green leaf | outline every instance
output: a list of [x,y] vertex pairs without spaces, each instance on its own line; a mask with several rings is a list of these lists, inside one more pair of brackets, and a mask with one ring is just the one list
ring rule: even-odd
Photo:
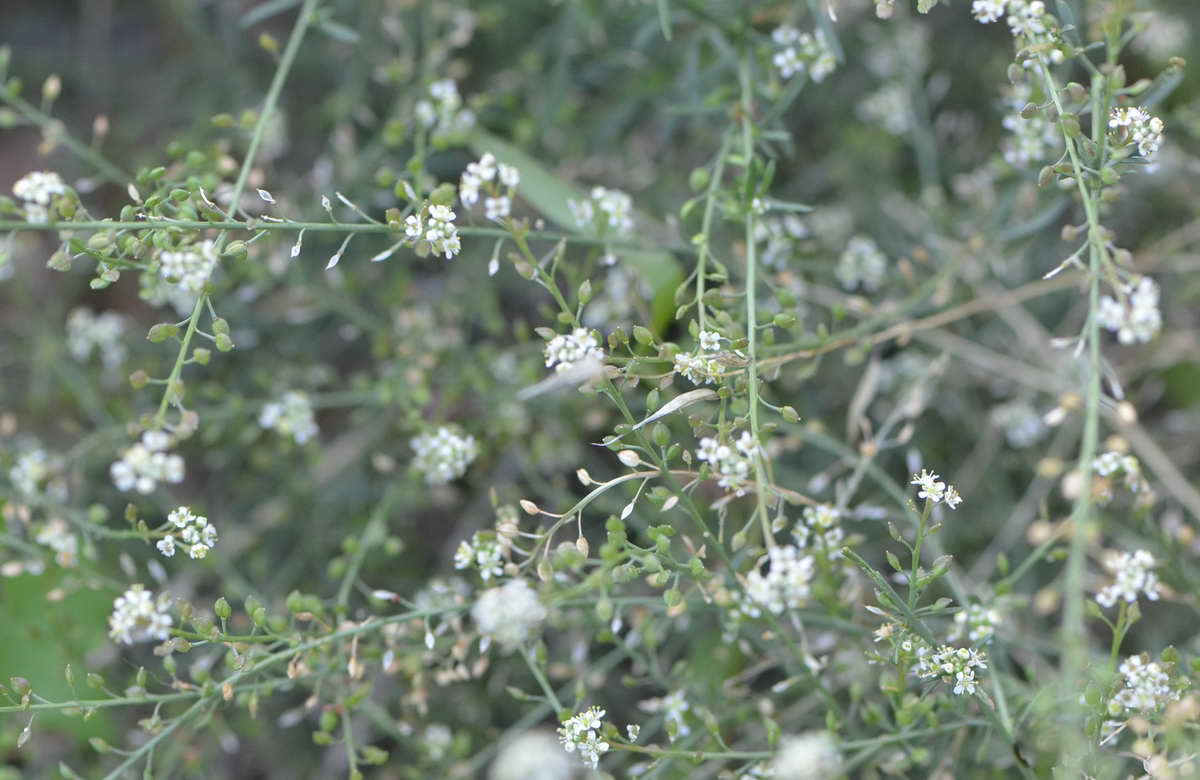
[[[478,153],[490,152],[501,162],[518,167],[521,177],[518,194],[532,207],[567,232],[584,234],[577,225],[567,204],[569,200],[583,200],[586,196],[519,148],[483,131],[477,131],[472,137],[470,145]],[[674,291],[683,279],[683,273],[678,263],[670,253],[659,250],[636,250],[622,249],[619,254],[630,265],[636,269],[652,291],[652,324],[655,331],[661,334],[674,316],[675,306],[673,300]],[[636,213],[635,223],[648,228],[656,235],[667,235],[666,229],[644,214]]]

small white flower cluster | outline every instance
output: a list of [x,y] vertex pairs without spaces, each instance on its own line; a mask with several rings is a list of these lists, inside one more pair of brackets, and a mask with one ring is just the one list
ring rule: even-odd
[[106,311],[96,315],[89,308],[80,307],[72,310],[67,318],[67,347],[73,358],[78,361],[86,361],[94,351],[99,352],[102,361],[107,368],[115,368],[123,362],[127,354],[127,349],[122,340],[126,329],[126,322],[124,317],[116,312]]
[[792,532],[798,546],[804,548],[811,546],[818,551],[828,560],[835,560],[842,557],[841,548],[845,533],[840,524],[841,512],[832,504],[821,504],[816,506],[806,506],[803,511],[803,522],[796,524]]
[[597,769],[600,756],[609,750],[609,745],[599,733],[602,726],[602,720],[606,713],[604,709],[593,706],[587,710],[573,715],[563,722],[562,728],[558,729],[559,739],[567,753],[577,752],[585,765],[593,769]]
[[416,455],[414,467],[425,474],[426,481],[430,484],[440,484],[447,483],[463,475],[470,464],[478,456],[478,449],[475,438],[468,434],[462,435],[445,426],[441,426],[434,432],[421,434],[411,440],[411,445]]
[[995,628],[1001,624],[1001,617],[998,611],[980,604],[971,604],[955,614],[954,618],[955,626],[949,637],[950,641],[956,641],[965,637],[975,644],[988,644],[994,636]]
[[488,780],[569,780],[574,774],[573,762],[564,752],[553,735],[545,731],[526,731],[504,745],[498,753],[489,770]]
[[[1125,487],[1132,493],[1149,494],[1151,489],[1142,472],[1139,460],[1135,456],[1116,451],[1108,451],[1100,455],[1093,460],[1092,467],[1096,474],[1106,478],[1123,475]],[[1106,503],[1112,499],[1111,485],[1106,484],[1099,487],[1100,492],[1099,499],[1101,503]]]
[[538,630],[547,615],[547,611],[535,590],[523,579],[513,579],[501,586],[484,591],[473,606],[471,612],[481,634],[487,639],[496,641],[504,651],[508,652],[526,643]]
[[261,411],[259,418],[259,426],[265,429],[273,429],[281,435],[293,437],[296,443],[303,444],[318,434],[318,427],[316,423],[312,406],[306,394],[298,391],[287,391],[279,401],[266,404]]
[[938,475],[923,469],[919,474],[914,475],[910,484],[919,486],[918,497],[929,500],[935,503],[945,503],[952,511],[962,502],[962,498],[954,487],[940,481]]
[[505,562],[501,542],[494,532],[484,531],[474,533],[470,540],[463,540],[456,550],[454,557],[454,565],[457,570],[475,569],[485,583],[492,579],[498,579],[503,576]]
[[754,240],[758,243],[764,244],[760,258],[764,266],[779,269],[785,268],[797,251],[797,242],[810,237],[811,233],[806,224],[794,214],[787,214],[781,217],[769,217],[755,221]]
[[112,614],[109,619],[110,630],[109,635],[112,639],[127,644],[137,642],[168,639],[173,620],[168,613],[170,603],[169,598],[165,593],[157,599],[140,584],[135,584],[115,600]]
[[52,197],[66,193],[66,187],[58,173],[47,171],[34,171],[25,175],[14,184],[13,193],[24,202],[25,220],[31,223],[44,224],[49,220],[49,208]]
[[690,706],[686,699],[684,691],[680,690],[670,693],[661,700],[661,709],[664,714],[665,725],[671,742],[679,738],[688,736],[692,731],[686,722],[685,715],[689,710]]
[[474,127],[476,119],[473,111],[462,107],[463,102],[454,79],[444,79],[431,83],[429,90],[430,99],[419,100],[415,106],[416,117],[427,128],[431,128],[435,141],[447,141],[466,134]]
[[558,334],[548,342],[544,350],[546,367],[554,367],[557,372],[563,372],[573,367],[577,362],[586,360],[603,361],[605,354],[594,334],[586,328],[575,328],[570,334]]
[[1025,118],[1020,113],[1026,104],[1037,101],[1033,86],[1022,82],[1013,85],[1005,102],[1008,112],[1002,120],[1002,127],[1013,135],[1002,142],[1002,153],[1006,162],[1017,168],[1026,168],[1049,158],[1058,153],[1062,143],[1061,133],[1042,111]]
[[415,244],[423,242],[435,256],[443,256],[449,260],[461,251],[461,241],[453,221],[456,217],[456,213],[447,206],[441,205],[429,205],[425,213],[410,214],[405,221],[405,236]]
[[589,198],[583,201],[568,200],[568,206],[580,228],[598,227],[601,233],[611,228],[618,236],[627,237],[632,233],[634,225],[632,217],[632,200],[628,194],[619,190],[596,186],[592,189]]
[[928,647],[917,648],[918,658],[914,671],[921,679],[941,678],[944,683],[954,683],[953,693],[957,695],[974,694],[977,688],[975,669],[986,669],[986,654],[973,648],[958,648],[948,645],[943,645],[934,650]]
[[719,380],[722,370],[721,364],[716,360],[701,353],[680,353],[675,356],[673,370],[696,385],[715,383]]
[[9,471],[9,478],[18,493],[31,498],[43,495],[59,503],[67,501],[67,486],[62,474],[63,463],[61,458],[49,454],[42,448],[33,448],[19,455]]
[[469,163],[460,180],[459,197],[465,207],[469,208],[479,201],[481,187],[485,192],[484,204],[487,220],[500,221],[510,215],[513,194],[520,181],[519,170],[513,166],[502,163],[498,164],[491,153],[486,153],[476,162]]
[[784,25],[775,29],[772,34],[772,38],[779,50],[773,55],[773,63],[784,79],[790,79],[795,75],[807,72],[813,82],[819,83],[835,70],[837,63],[836,57],[832,48],[821,30],[817,30],[815,34],[800,31],[793,27]]
[[883,281],[887,268],[887,259],[874,240],[869,237],[858,235],[851,238],[840,257],[835,273],[843,288],[849,291],[860,287],[867,292],[871,292],[879,288]]
[[991,418],[994,424],[1003,429],[1007,443],[1013,448],[1026,448],[1036,443],[1045,435],[1047,428],[1046,422],[1027,402],[1016,400],[995,407],[991,412]]
[[1111,135],[1119,144],[1132,143],[1137,145],[1139,154],[1148,161],[1152,161],[1156,155],[1161,144],[1164,124],[1160,118],[1152,116],[1142,107],[1111,108],[1108,125]]
[[825,780],[839,776],[843,770],[841,755],[831,735],[825,732],[812,732],[796,736],[787,736],[782,739],[780,749],[773,759],[770,765],[771,776],[777,780]]
[[1124,686],[1110,701],[1108,707],[1110,714],[1115,716],[1125,712],[1133,714],[1150,714],[1165,706],[1167,702],[1181,698],[1179,692],[1172,689],[1168,673],[1159,663],[1150,661],[1144,654],[1126,658],[1120,665],[1119,670],[1124,679]]
[[179,483],[184,479],[184,460],[178,455],[167,452],[174,440],[170,435],[160,430],[151,430],[144,433],[140,442],[136,443],[122,453],[121,457],[110,466],[110,475],[117,489],[123,492],[133,490],[143,494],[150,494],[157,486],[158,482]]
[[719,486],[740,496],[745,495],[748,481],[753,468],[753,459],[759,452],[759,447],[749,431],[744,431],[732,447],[710,437],[701,438],[696,455],[697,459],[708,464],[718,478]]
[[786,610],[802,607],[808,600],[811,590],[810,584],[814,574],[814,560],[812,556],[802,555],[798,547],[791,545],[770,547],[767,555],[757,563],[760,567],[764,560],[769,563],[765,575],[757,567],[747,575],[745,583],[745,596],[740,605],[741,612],[752,618],[761,617],[763,608],[777,616]]
[[856,115],[864,121],[878,125],[890,134],[900,136],[910,131],[915,126],[910,95],[907,88],[898,83],[890,83],[864,97],[856,108]]
[[1138,550],[1131,554],[1126,552],[1110,552],[1104,562],[1105,567],[1114,578],[1113,583],[1102,588],[1096,595],[1096,601],[1101,607],[1110,608],[1120,600],[1130,603],[1136,602],[1140,593],[1153,602],[1159,598],[1159,589],[1158,578],[1154,571],[1156,561],[1152,554],[1145,550]]
[[62,518],[52,518],[44,525],[35,538],[36,542],[55,550],[57,563],[64,568],[74,567],[78,562],[78,538],[71,532],[68,524]]
[[1100,326],[1116,333],[1120,343],[1127,345],[1137,342],[1147,342],[1153,339],[1161,329],[1162,321],[1159,305],[1160,290],[1157,284],[1148,277],[1141,277],[1135,284],[1131,283],[1122,290],[1120,301],[1106,295],[1102,297],[1096,315]]
[[194,294],[199,294],[218,263],[214,241],[206,240],[197,244],[171,251],[161,251],[158,255],[161,276],[169,282],[178,284],[180,288]]
[[[189,508],[181,506],[169,513],[168,518],[169,523],[180,532],[179,541],[192,559],[203,559],[217,542],[217,531],[206,517],[193,514]],[[173,557],[176,551],[177,539],[173,532],[169,532],[155,544],[157,548],[165,557]]]

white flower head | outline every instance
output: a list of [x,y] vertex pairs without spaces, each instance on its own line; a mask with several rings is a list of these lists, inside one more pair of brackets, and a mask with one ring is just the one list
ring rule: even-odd
[[831,735],[825,732],[811,732],[797,736],[787,736],[782,739],[780,749],[771,762],[772,776],[777,780],[823,780],[836,777],[842,773],[842,761],[840,753]]
[[288,391],[277,401],[266,404],[260,413],[259,426],[265,429],[273,429],[283,436],[291,436],[297,444],[304,444],[318,434],[313,408],[306,394],[298,391]]
[[112,614],[109,619],[110,630],[109,634],[114,640],[127,644],[138,642],[168,639],[173,620],[168,612],[170,604],[169,598],[164,594],[157,599],[140,584],[135,584],[115,600]]
[[586,328],[576,328],[571,333],[557,335],[548,342],[545,348],[545,367],[555,368],[556,372],[563,372],[573,367],[577,362],[585,360],[604,361],[605,354],[594,334]]
[[512,579],[500,587],[487,590],[480,594],[471,611],[472,616],[481,634],[486,637],[497,642],[504,651],[509,652],[522,646],[535,637],[547,615],[547,611],[535,590],[523,579]]
[[479,455],[475,437],[458,433],[443,425],[434,431],[421,434],[411,440],[411,445],[416,455],[413,466],[419,471],[425,474],[426,481],[430,484],[445,484],[463,475],[470,464]]
[[1152,601],[1159,599],[1159,589],[1158,578],[1154,571],[1156,561],[1153,555],[1145,550],[1138,550],[1133,553],[1121,552],[1110,552],[1105,561],[1105,567],[1113,577],[1114,581],[1100,590],[1096,596],[1096,602],[1103,607],[1112,607],[1120,600],[1130,603],[1136,602],[1140,594]]
[[560,742],[567,753],[577,753],[585,765],[593,769],[597,768],[600,757],[609,750],[609,745],[600,734],[603,724],[602,720],[607,712],[603,709],[593,706],[587,710],[573,715],[566,720],[558,731]]

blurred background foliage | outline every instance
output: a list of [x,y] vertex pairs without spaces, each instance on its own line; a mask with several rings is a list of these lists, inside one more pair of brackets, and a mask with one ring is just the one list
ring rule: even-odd
[[[200,603],[252,594],[277,607],[290,590],[332,594],[367,518],[390,485],[400,485],[384,542],[365,559],[363,582],[407,594],[449,570],[456,543],[495,521],[490,491],[504,504],[532,496],[544,507],[567,507],[582,494],[574,469],[611,474],[612,456],[592,446],[617,420],[592,398],[568,393],[518,403],[514,393],[545,376],[535,327],[554,322],[553,301],[505,267],[489,279],[490,242],[474,238],[453,262],[401,253],[380,264],[365,261],[386,246],[384,237],[356,238],[336,272],[322,270],[340,238],[310,233],[299,258],[289,261],[290,235],[258,243],[249,262],[222,264],[214,299],[239,348],[185,374],[202,428],[184,447],[188,479],[155,500],[137,497],[144,514],[158,516],[181,503],[200,508],[223,529],[222,544],[208,561],[174,571],[170,590]],[[691,170],[713,158],[733,105],[730,54],[697,15],[733,25],[742,2],[678,2],[671,43],[664,42],[656,4],[634,0],[330,0],[293,70],[251,184],[272,191],[281,214],[321,219],[320,197],[338,190],[375,214],[396,203],[386,171],[404,168],[412,106],[433,78],[455,78],[483,128],[553,173],[549,187],[613,186],[632,193],[646,245],[686,247],[698,218],[679,219]],[[776,140],[775,197],[811,204],[810,234],[769,275],[771,306],[801,314],[788,340],[851,327],[869,313],[896,322],[1037,281],[1070,251],[1057,233],[1073,212],[1068,193],[1036,189],[1036,170],[1014,170],[999,158],[1011,38],[1000,25],[978,26],[959,1],[921,18],[904,8],[889,23],[876,20],[867,1],[839,0],[836,30],[847,60],[825,83],[807,85],[781,118],[792,138]],[[1050,337],[1074,335],[1087,308],[1077,285],[892,341],[785,364],[768,387],[768,401],[796,407],[805,427],[779,428],[774,466],[778,483],[818,495],[846,472],[843,456],[918,387],[924,412],[910,444],[882,451],[877,464],[901,483],[912,451],[951,476],[968,502],[946,529],[942,545],[977,579],[994,574],[998,552],[1017,562],[1032,547],[1031,528],[1066,511],[1059,478],[1075,452],[1078,424],[1072,415],[1027,446],[1014,446],[994,410],[1016,400],[1041,417],[1079,377],[1069,354],[1049,347]],[[53,115],[85,142],[104,115],[103,155],[128,172],[173,161],[231,178],[249,140],[246,129],[215,127],[213,116],[255,110],[276,67],[266,36],[285,41],[295,3],[167,0],[6,1],[0,35],[30,96],[51,73],[64,81]],[[1200,228],[1195,209],[1200,158],[1200,97],[1192,63],[1156,110],[1167,119],[1167,140],[1157,171],[1123,181],[1126,193],[1104,220],[1164,290],[1164,334],[1150,346],[1105,348],[1110,367],[1140,415],[1134,447],[1152,473],[1174,464],[1154,512],[1109,508],[1111,535],[1144,538],[1166,562],[1162,578],[1187,601],[1156,606],[1132,637],[1128,651],[1195,645],[1196,539],[1178,531],[1194,523],[1200,456]],[[106,473],[132,422],[158,403],[156,393],[131,391],[124,377],[138,367],[162,376],[172,356],[139,334],[163,316],[140,300],[133,276],[97,294],[81,268],[62,276],[44,268],[53,238],[26,232],[16,238],[12,276],[0,284],[0,460],[4,466],[33,440],[68,457],[69,508],[84,522],[119,526],[127,497],[113,490]],[[0,578],[0,677],[24,676],[50,698],[68,698],[62,668],[70,659],[123,681],[140,663],[109,644],[104,619],[114,596],[155,556],[147,545],[108,541],[84,552],[79,568]],[[381,777],[441,776],[452,765],[478,770],[497,734],[529,709],[504,693],[504,672],[481,681],[435,689],[424,716],[380,714],[372,728],[398,759]],[[216,726],[171,748],[185,776],[298,777],[341,771],[337,756],[315,759],[306,728],[281,728],[305,696],[296,689],[264,702],[257,719],[236,708],[219,711]],[[691,256],[677,251],[603,267],[594,252],[571,250],[567,280],[592,277],[599,291],[587,317],[602,332],[652,319],[656,296],[669,299]],[[26,718],[0,718],[0,760],[11,776],[49,776],[60,759],[84,768],[98,761],[78,736],[101,736],[115,743],[142,713],[110,711],[87,721],[38,716],[32,752],[12,748]],[[57,169],[80,190],[92,214],[117,214],[126,191],[10,113],[0,113],[0,191],[31,169]],[[482,455],[462,481],[432,490],[407,470],[410,437],[429,421],[455,421],[480,440]],[[1156,77],[1173,55],[1196,59],[1200,4],[1158,0],[1151,27],[1123,60],[1131,80]],[[717,709],[723,684],[744,662],[697,613],[692,632],[662,627],[661,656],[685,660]],[[117,371],[69,357],[63,333],[69,310],[116,310],[129,319],[128,355]],[[848,237],[871,235],[891,260],[889,279],[871,305],[842,295],[831,271]],[[307,391],[319,406],[320,443],[300,447],[257,427],[261,404],[291,387]],[[1019,586],[1010,637],[1035,649],[1054,621],[1053,604],[1036,600],[1054,570],[1044,565]],[[558,659],[579,643],[601,669],[604,647],[587,649],[587,628],[567,614],[547,635]],[[807,3],[756,3],[755,26],[765,32],[788,20],[812,27]],[[476,153],[461,147],[433,151],[427,169],[452,182]],[[612,685],[606,705],[630,723],[645,689]],[[880,522],[861,521],[865,558],[881,562],[887,536]],[[443,722],[456,734],[445,755],[433,756],[421,735]],[[608,496],[585,530],[601,539],[603,512],[618,511],[627,496]],[[895,310],[934,274],[943,274],[932,295]],[[658,317],[665,338],[686,341],[686,324]],[[372,698],[388,705],[404,693],[381,685]],[[881,486],[867,484],[862,501],[885,505]],[[522,213],[554,219],[529,196]],[[691,433],[677,420],[676,439],[691,447]]]

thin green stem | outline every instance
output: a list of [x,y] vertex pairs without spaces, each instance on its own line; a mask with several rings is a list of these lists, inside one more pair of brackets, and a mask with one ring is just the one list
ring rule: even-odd
[[564,708],[544,673],[538,665],[531,651],[528,647],[523,647],[520,652],[523,659],[541,688],[546,698],[547,703],[551,704],[554,708],[556,715],[564,710]]

